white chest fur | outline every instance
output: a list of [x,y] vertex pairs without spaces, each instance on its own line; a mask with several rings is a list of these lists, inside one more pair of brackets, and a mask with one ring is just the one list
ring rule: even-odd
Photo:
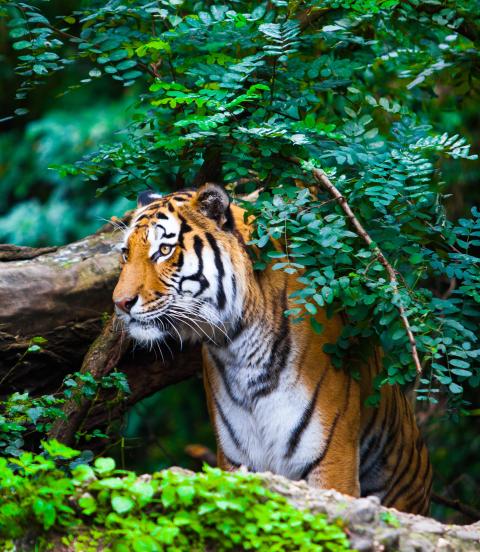
[[259,358],[248,363],[248,351],[244,350],[242,356],[216,350],[214,355],[209,355],[212,361],[215,380],[214,402],[216,409],[215,423],[220,444],[227,458],[235,463],[244,465],[252,471],[270,471],[294,479],[299,479],[306,466],[318,456],[323,447],[324,433],[319,413],[316,408],[307,418],[308,409],[311,404],[313,391],[308,389],[299,381],[291,366],[296,352],[291,351],[285,366],[273,388],[266,390],[254,382],[261,381],[265,368]]

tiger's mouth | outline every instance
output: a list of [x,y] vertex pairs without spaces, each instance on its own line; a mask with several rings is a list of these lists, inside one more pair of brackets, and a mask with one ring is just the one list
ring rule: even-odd
[[146,320],[138,319],[131,316],[128,321],[124,320],[124,323],[131,337],[141,343],[151,343],[154,341],[163,341],[168,335],[166,323],[162,323],[162,318],[160,315],[159,317]]
[[170,304],[160,309],[146,313],[117,313],[122,321],[129,335],[138,342],[150,345],[155,341],[177,340],[181,343],[205,341],[215,343],[225,336],[228,338],[225,325],[210,314],[210,318],[195,307],[188,310],[177,305]]

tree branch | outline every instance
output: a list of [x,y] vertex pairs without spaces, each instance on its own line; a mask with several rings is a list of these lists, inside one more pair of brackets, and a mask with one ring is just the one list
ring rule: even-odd
[[223,179],[222,176],[221,151],[221,146],[212,144],[207,146],[204,151],[204,161],[193,181],[193,186],[196,188],[207,182],[212,182],[221,183]]
[[[368,246],[372,247],[373,241],[353,212],[346,200],[346,199],[332,183],[323,171],[315,167],[312,171],[315,181],[323,187],[339,204],[359,236],[363,239]],[[422,374],[422,368],[416,345],[416,341],[404,308],[399,300],[397,307],[410,344],[412,357],[415,365],[417,374]],[[400,299],[397,276],[395,271],[388,261],[379,247],[375,245],[373,250],[378,260],[384,267],[388,275],[393,291],[394,295]],[[297,158],[289,158],[297,164],[301,164],[301,160]]]
[[457,499],[451,499],[433,492],[431,496],[433,502],[447,507],[455,510],[463,514],[469,518],[475,521],[480,520],[480,511],[470,506],[466,505],[462,503]]
[[[113,315],[107,324],[106,324],[101,333],[91,346],[86,354],[80,371],[82,374],[89,373],[97,380],[111,372],[118,362],[125,351],[129,340],[123,338],[123,334],[115,331],[115,327],[116,319]],[[62,410],[65,416],[54,423],[48,434],[50,439],[56,439],[70,446],[74,445],[75,441],[75,433],[82,425],[88,413],[90,407],[93,401],[89,399],[73,397],[66,402]]]

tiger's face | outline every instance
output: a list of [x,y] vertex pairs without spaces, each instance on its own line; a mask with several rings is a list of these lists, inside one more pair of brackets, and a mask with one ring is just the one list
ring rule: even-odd
[[214,340],[229,331],[242,315],[242,306],[251,263],[243,244],[243,236],[247,230],[238,207],[231,206],[227,193],[219,186],[208,184],[197,191],[183,191],[162,197],[156,194],[142,193],[139,199],[139,208],[135,213],[122,245],[122,271],[113,295],[117,315],[123,322],[130,335],[139,342],[150,343],[163,340],[169,335],[180,340]]

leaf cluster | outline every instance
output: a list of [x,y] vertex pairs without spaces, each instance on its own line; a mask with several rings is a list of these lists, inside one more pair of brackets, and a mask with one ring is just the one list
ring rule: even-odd
[[[37,396],[32,396],[27,392],[20,393],[16,392],[8,396],[0,405],[0,455],[18,457],[28,448],[27,443],[44,438],[57,420],[65,420],[66,416],[62,407],[69,399],[77,402],[95,399],[100,391],[113,391],[112,398],[106,403],[106,407],[115,402],[124,399],[130,392],[128,382],[124,373],[115,371],[96,380],[90,373],[83,373],[77,372],[66,376],[59,391],[52,394]],[[97,428],[87,432],[79,430],[76,436],[77,440],[82,439],[87,443],[95,439],[108,437]],[[35,343],[30,345],[27,352],[31,354],[38,351],[44,338],[34,338]],[[85,450],[82,458],[91,458],[91,452]]]
[[194,474],[166,470],[147,476],[137,476],[134,472],[116,469],[112,458],[97,458],[93,465],[71,463],[80,453],[55,441],[43,442],[44,454],[23,453],[19,458],[0,458],[0,486],[4,489],[0,511],[0,541],[3,549],[9,550],[8,542],[27,533],[42,551],[53,537],[75,550],[109,549],[118,552],[130,551],[141,552],[215,549],[224,550],[333,551],[350,550],[347,537],[339,525],[329,523],[324,515],[315,515],[295,509],[282,497],[265,488],[258,477],[250,474],[230,473],[206,467],[203,472]]

